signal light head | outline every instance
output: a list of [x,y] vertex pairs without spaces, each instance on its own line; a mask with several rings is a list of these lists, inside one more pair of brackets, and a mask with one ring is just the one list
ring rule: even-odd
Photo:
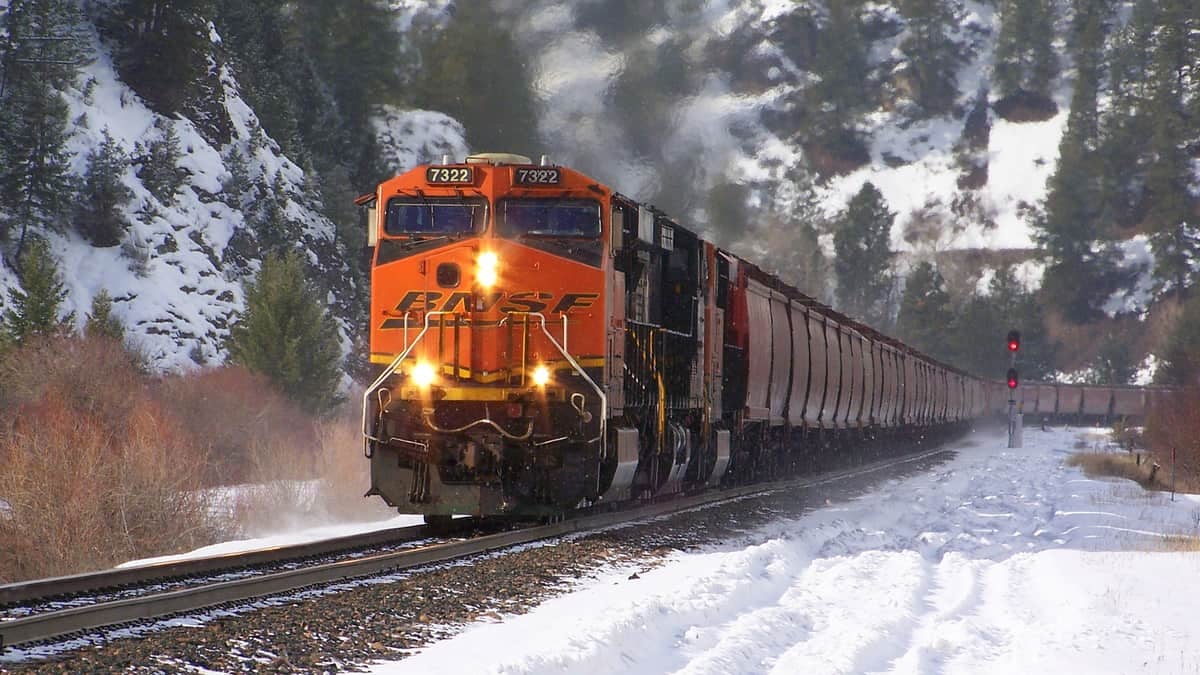
[[1009,352],[1015,352],[1019,350],[1020,346],[1020,332],[1016,330],[1010,330],[1007,337],[1007,344]]
[[1016,389],[1019,383],[1017,370],[1010,368],[1007,373],[1007,385],[1009,389]]

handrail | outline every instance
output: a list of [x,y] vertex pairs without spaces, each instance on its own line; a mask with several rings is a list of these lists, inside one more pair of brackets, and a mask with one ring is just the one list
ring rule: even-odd
[[[598,436],[588,441],[589,443],[599,441],[602,459],[607,459],[607,397],[604,392],[579,364],[566,348],[568,333],[567,317],[563,315],[563,343],[559,343],[548,329],[545,315],[539,312],[512,312],[502,318],[498,325],[504,325],[512,315],[517,314],[540,319],[539,325],[545,336],[571,366],[593,389],[599,397],[601,406]],[[368,424],[368,413],[371,394],[380,387],[400,366],[429,330],[431,317],[455,313],[446,311],[432,311],[425,313],[423,329],[384,370],[378,378],[368,387],[363,396],[362,431],[364,438],[364,450],[369,457],[369,442],[384,442],[371,434]],[[406,340],[408,329],[408,311],[404,315]]]
[[[454,313],[445,311],[432,311],[426,313],[424,319],[424,325],[422,329],[409,345],[408,343],[403,351],[393,359],[380,375],[366,390],[363,395],[362,432],[364,439],[364,453],[370,456],[369,446],[370,442],[382,442],[382,440],[373,436],[368,426],[368,412],[371,394],[376,390],[393,374],[421,340],[430,328],[430,317]],[[408,311],[404,315],[406,343],[408,330]]]

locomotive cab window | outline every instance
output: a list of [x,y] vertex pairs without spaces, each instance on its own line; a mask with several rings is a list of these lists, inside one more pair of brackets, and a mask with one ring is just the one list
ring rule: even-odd
[[594,200],[553,198],[529,199],[505,199],[500,203],[498,229],[501,236],[519,238],[524,236],[545,237],[581,238],[593,239],[599,237],[601,230],[600,204]]
[[481,199],[399,197],[388,200],[385,224],[385,234],[393,236],[416,235],[452,235],[481,232],[486,219],[486,201]]

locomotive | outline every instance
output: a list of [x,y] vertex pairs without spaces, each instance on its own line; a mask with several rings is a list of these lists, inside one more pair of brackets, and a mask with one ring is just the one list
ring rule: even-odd
[[367,211],[371,247],[370,360],[382,370],[363,395],[364,451],[370,462],[371,490],[392,506],[443,523],[456,513],[485,518],[552,518],[579,506],[612,503],[781,476],[793,471],[827,465],[879,438],[922,440],[963,429],[973,419],[1001,411],[1010,396],[1005,386],[958,371],[823,305],[749,262],[705,240],[665,214],[571,168],[507,153],[486,153],[413,169],[383,182],[356,202]]

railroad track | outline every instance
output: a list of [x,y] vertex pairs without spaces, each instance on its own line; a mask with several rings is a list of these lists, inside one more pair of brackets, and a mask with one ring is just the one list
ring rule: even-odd
[[[817,486],[952,452],[935,449],[814,476],[679,497],[622,510],[583,514],[562,522],[470,537],[463,540],[426,543],[434,532],[424,526],[401,528],[299,545],[167,564],[130,568],[0,586],[0,606],[15,605],[34,608],[25,615],[0,618],[0,650],[19,645],[51,642],[113,626],[124,625],[351,580],[410,569],[498,551],[528,543],[650,519],[758,495]],[[227,580],[207,581],[158,590],[165,580],[200,576],[281,562],[309,559],[349,549],[409,544],[403,549],[364,554]],[[48,601],[68,595],[82,596],[102,589],[156,585],[154,590],[125,597],[89,598],[66,608]]]

